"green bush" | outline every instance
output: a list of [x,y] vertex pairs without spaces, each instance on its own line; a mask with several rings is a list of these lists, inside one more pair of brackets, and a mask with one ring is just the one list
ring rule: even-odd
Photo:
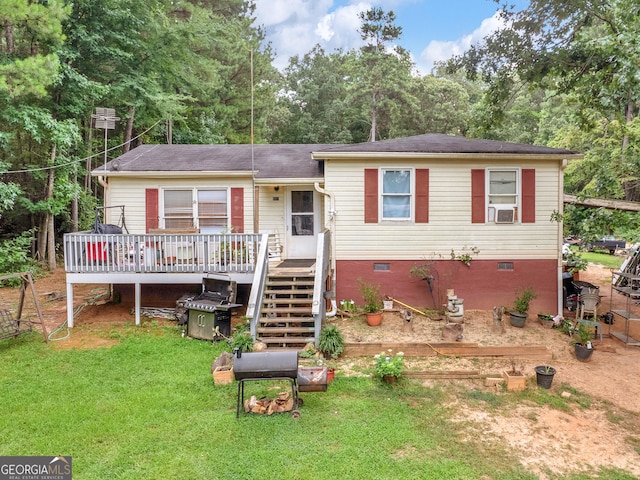
[[230,347],[232,352],[237,348],[244,352],[251,352],[253,349],[253,343],[254,343],[249,330],[249,319],[244,323],[238,324],[235,329],[231,337],[230,342]]
[[[35,267],[34,262],[30,257],[29,253],[32,241],[33,231],[29,230],[14,238],[0,241],[0,272],[4,274],[19,273],[27,271],[33,271]],[[18,278],[15,282],[10,281],[0,282],[0,285],[7,284],[11,285],[20,283]]]

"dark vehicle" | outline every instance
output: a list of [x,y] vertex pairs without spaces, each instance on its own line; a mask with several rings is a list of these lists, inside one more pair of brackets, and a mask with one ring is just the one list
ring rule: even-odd
[[607,236],[597,241],[591,242],[587,244],[587,251],[598,250],[608,250],[611,255],[613,255],[617,249],[626,249],[626,242],[611,236]]

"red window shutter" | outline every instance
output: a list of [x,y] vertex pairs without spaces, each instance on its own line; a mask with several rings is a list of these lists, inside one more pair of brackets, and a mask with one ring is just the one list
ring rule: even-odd
[[244,233],[244,192],[243,188],[231,188],[231,225],[233,233]]
[[364,174],[364,223],[378,223],[378,169],[365,169]]
[[485,223],[485,215],[486,211],[485,200],[485,169],[471,169],[471,191],[472,213],[472,223]]
[[415,223],[428,223],[429,219],[429,169],[416,169],[415,189],[416,193],[415,198]]
[[146,221],[145,223],[146,233],[148,233],[150,229],[155,229],[159,228],[159,211],[158,202],[159,194],[158,189],[145,189],[145,217]]
[[535,190],[536,186],[535,169],[522,169],[522,223],[534,223],[536,214],[535,205]]

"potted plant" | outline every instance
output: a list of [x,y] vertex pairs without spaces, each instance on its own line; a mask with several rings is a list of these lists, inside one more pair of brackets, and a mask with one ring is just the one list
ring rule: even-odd
[[504,371],[503,372],[503,377],[505,381],[506,389],[510,391],[520,391],[526,389],[526,377],[523,372],[524,365],[518,366],[516,365],[516,361],[512,358],[510,361],[510,368]]
[[555,324],[554,316],[550,314],[538,314],[538,318],[539,320],[541,325],[546,328],[552,328],[556,325]]
[[542,387],[546,389],[550,389],[555,373],[556,375],[556,369],[550,366],[545,365],[541,366],[535,366],[534,370],[536,374],[537,385]]
[[387,351],[374,356],[375,363],[374,361],[375,376],[388,383],[395,383],[402,373],[404,369],[404,356],[403,352],[399,352],[394,355],[391,348]]
[[345,341],[342,332],[333,324],[323,326],[318,341],[318,347],[326,359],[336,359],[343,353],[345,346]]
[[592,330],[583,324],[579,324],[573,331],[573,335],[578,336],[578,341],[574,342],[575,353],[576,359],[582,362],[589,362],[594,350],[591,342]]
[[230,350],[233,352],[237,348],[243,352],[252,352],[254,343],[250,333],[249,324],[249,320],[245,323],[239,323],[236,327],[234,332],[229,340]]
[[369,283],[361,279],[358,279],[359,287],[363,301],[363,309],[366,315],[367,323],[371,326],[376,326],[380,325],[382,318],[383,301],[382,296],[380,293],[380,286],[375,284]]
[[537,295],[532,287],[526,287],[517,291],[512,308],[509,312],[510,316],[510,322],[512,326],[521,328],[524,327],[528,313],[530,302],[537,297]]

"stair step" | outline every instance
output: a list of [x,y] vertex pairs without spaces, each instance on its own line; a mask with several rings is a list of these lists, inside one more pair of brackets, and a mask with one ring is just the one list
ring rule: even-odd
[[266,344],[271,344],[275,343],[282,344],[302,344],[311,343],[315,342],[315,337],[260,337],[259,341]]
[[312,299],[306,298],[271,298],[267,299],[265,298],[262,305],[269,305],[273,304],[284,305],[297,305],[302,306],[307,305],[311,309]]
[[307,295],[311,297],[313,294],[313,289],[273,289],[267,288],[264,293],[267,295],[273,294],[276,295]]
[[271,313],[278,314],[302,314],[302,315],[306,314],[311,315],[311,306],[306,308],[302,307],[271,307],[262,309],[263,314],[267,314]]
[[312,325],[311,327],[258,327],[257,330],[258,333],[267,334],[276,334],[299,333],[313,333],[316,331]]
[[283,323],[287,324],[314,323],[314,319],[311,317],[261,317],[260,320],[259,325],[278,324],[283,324]]
[[314,282],[313,278],[303,280],[299,279],[280,279],[282,278],[274,279],[269,277],[266,282],[266,287],[286,287],[299,286],[312,287],[314,286]]

